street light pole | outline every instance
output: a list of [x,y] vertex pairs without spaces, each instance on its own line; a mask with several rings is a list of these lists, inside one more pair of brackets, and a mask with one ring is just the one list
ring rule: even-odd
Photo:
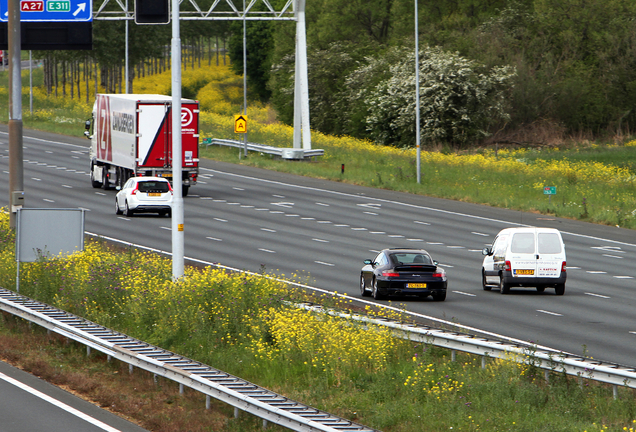
[[417,172],[417,184],[421,183],[421,166],[420,123],[420,109],[419,62],[419,46],[418,23],[418,0],[414,0],[415,4],[415,76],[416,110],[416,153],[417,162],[416,160]]
[[180,279],[184,274],[184,207],[182,191],[182,155],[181,112],[181,51],[179,9],[179,0],[172,0],[172,68],[171,72],[172,82],[172,172],[173,178],[172,231],[172,272],[173,280]]
[[24,198],[23,167],[23,130],[21,89],[22,91],[21,68],[21,41],[20,18],[20,0],[8,0],[8,46],[10,55],[9,76],[9,143],[9,182],[10,226],[15,229],[17,222],[17,210],[22,206]]

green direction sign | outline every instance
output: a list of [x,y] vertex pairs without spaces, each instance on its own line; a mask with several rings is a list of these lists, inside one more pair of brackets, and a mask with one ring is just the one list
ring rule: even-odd
[[70,0],[55,0],[53,1],[49,0],[46,4],[46,8],[47,12],[70,12],[71,8],[71,4]]
[[556,187],[554,186],[545,186],[543,189],[545,195],[556,195]]

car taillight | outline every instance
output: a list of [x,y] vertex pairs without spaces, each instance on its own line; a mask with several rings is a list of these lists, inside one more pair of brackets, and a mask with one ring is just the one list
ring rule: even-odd
[[437,271],[433,273],[432,277],[439,278],[443,278],[445,275],[445,271],[442,269],[437,269]]
[[511,262],[509,261],[505,261],[505,265],[504,270],[507,271],[511,271]]
[[399,277],[399,273],[395,272],[383,271],[382,274],[382,276],[387,277]]
[[131,195],[136,195],[138,191],[138,183],[133,191],[131,191]]
[[566,272],[566,261],[563,261],[562,263],[562,267],[561,271],[564,272]]

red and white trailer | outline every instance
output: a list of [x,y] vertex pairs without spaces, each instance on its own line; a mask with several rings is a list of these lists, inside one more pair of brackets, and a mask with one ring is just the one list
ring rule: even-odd
[[[91,140],[90,160],[91,166],[91,183],[93,187],[108,189],[114,186],[120,189],[131,176],[151,176],[164,177],[172,180],[172,100],[170,96],[147,94],[98,94],[93,108],[92,119],[86,122],[86,134]],[[182,178],[183,196],[186,196],[190,186],[196,183],[198,175],[199,106],[198,101],[182,99],[181,119],[182,135]]]

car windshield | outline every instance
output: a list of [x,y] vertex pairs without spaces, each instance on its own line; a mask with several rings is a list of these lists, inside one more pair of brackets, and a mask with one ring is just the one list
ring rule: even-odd
[[426,254],[414,252],[413,253],[407,252],[409,253],[395,253],[390,255],[392,261],[395,265],[408,264],[432,264],[430,257]]
[[138,190],[141,192],[169,192],[169,186],[168,182],[162,181],[144,181],[138,183]]

